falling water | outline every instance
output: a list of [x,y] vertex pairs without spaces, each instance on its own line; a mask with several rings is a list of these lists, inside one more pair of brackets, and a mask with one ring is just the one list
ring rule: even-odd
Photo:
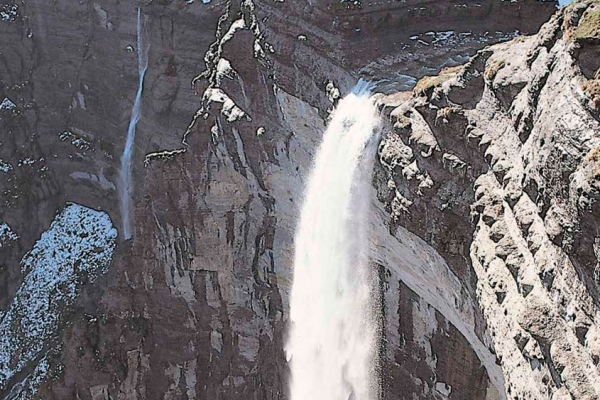
[[376,336],[378,325],[374,311],[374,280],[369,268],[367,219],[371,195],[371,168],[376,146],[379,128],[379,119],[375,105],[362,84],[340,102],[325,133],[307,187],[299,225],[295,240],[294,278],[291,296],[291,325],[286,350],[291,370],[291,400],[375,400],[378,394],[375,376]]
[[138,66],[139,75],[138,88],[131,114],[125,148],[121,159],[120,182],[120,199],[121,215],[123,223],[123,233],[124,239],[130,239],[132,236],[132,228],[131,205],[133,188],[132,177],[132,167],[131,162],[137,124],[140,118],[141,112],[141,99],[144,79],[148,66],[148,60],[149,42],[147,45],[143,38],[143,18],[141,8],[138,8],[137,23],[137,44]]

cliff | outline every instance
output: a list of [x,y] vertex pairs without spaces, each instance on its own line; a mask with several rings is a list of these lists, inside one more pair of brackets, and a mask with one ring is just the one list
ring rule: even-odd
[[[371,247],[381,291],[382,335],[380,373],[383,399],[597,398],[598,348],[596,327],[598,234],[597,230],[598,94],[594,73],[598,70],[596,3],[579,3],[559,12],[533,36],[554,11],[556,4],[531,1],[356,2],[241,0],[203,2],[159,1],[30,2],[0,5],[0,186],[2,190],[0,237],[0,329],[14,345],[0,353],[0,395],[6,398],[155,399],[287,399],[288,372],[283,351],[288,317],[294,235],[305,183],[330,110],[360,77],[376,81],[386,123],[375,168]],[[121,230],[117,174],[137,85],[136,27],[137,7],[142,7],[150,53],[133,160],[134,235],[130,242],[114,237],[114,228]],[[23,311],[22,304],[36,304],[27,293],[48,305],[51,317]],[[42,251],[49,241],[65,261],[63,276],[51,268],[56,253]],[[58,277],[35,289],[35,272]],[[63,232],[61,223],[69,216],[79,221]],[[45,319],[53,319],[41,333],[34,329]]]
[[487,345],[501,368],[508,398],[594,399],[599,397],[598,374],[598,240],[599,194],[598,146],[600,142],[600,127],[598,123],[597,74],[600,63],[598,48],[598,3],[578,2],[559,12],[535,36],[526,36],[481,50],[465,65],[419,81],[410,100],[396,102],[391,96],[385,108],[391,128],[380,150],[381,167],[379,198],[391,213],[390,224],[391,232],[411,230],[435,249],[462,283],[462,302],[466,296],[477,304],[475,332]]

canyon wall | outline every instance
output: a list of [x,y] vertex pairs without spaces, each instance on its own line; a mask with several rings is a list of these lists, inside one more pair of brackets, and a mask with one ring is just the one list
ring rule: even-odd
[[464,288],[482,311],[479,327],[502,369],[508,398],[594,399],[599,397],[598,374],[598,219],[600,126],[598,120],[598,19],[600,8],[597,2],[578,2],[557,13],[535,36],[523,37],[482,50],[465,65],[419,81],[410,100],[400,100],[389,95],[385,109],[392,127],[380,150],[382,171],[378,195],[391,213],[391,231],[409,229],[435,248],[456,275],[462,278]]
[[[31,321],[8,321],[32,276],[27,259],[71,207],[84,209],[71,234],[99,238],[70,268],[77,279],[72,301],[43,297],[61,316],[33,358],[14,351],[0,366],[19,370],[0,383],[0,395],[6,398],[153,399],[286,399],[289,373],[284,354],[292,270],[294,236],[306,181],[330,111],[360,77],[376,81],[384,121],[384,135],[374,167],[371,252],[381,295],[382,335],[379,372],[383,399],[595,398],[598,355],[596,345],[597,183],[597,41],[593,27],[594,6],[583,3],[556,14],[539,34],[531,37],[556,9],[556,4],[531,1],[362,2],[241,0],[200,2],[170,1],[78,1],[0,3],[0,184],[1,190],[0,227],[0,316],[18,341]],[[151,49],[133,155],[134,229],[132,240],[112,236],[121,223],[116,184],[131,110],[137,88],[136,7],[141,7]],[[103,224],[86,229],[87,213],[98,212]],[[110,257],[110,267],[98,265],[94,254]],[[584,23],[591,14],[592,30]]]

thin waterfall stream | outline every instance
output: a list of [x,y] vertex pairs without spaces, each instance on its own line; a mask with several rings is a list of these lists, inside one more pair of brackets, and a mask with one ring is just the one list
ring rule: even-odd
[[120,207],[123,229],[123,238],[126,240],[132,238],[132,204],[131,206],[133,192],[132,171],[132,159],[134,147],[136,128],[141,116],[141,104],[144,80],[148,65],[148,54],[150,46],[143,38],[144,30],[143,16],[140,8],[138,8],[137,23],[137,42],[138,70],[139,76],[138,87],[130,119],[125,147],[121,159],[119,194]]
[[371,172],[379,134],[379,117],[375,103],[370,97],[365,84],[359,83],[354,91],[341,100],[333,114],[317,153],[307,187],[295,241],[294,275],[290,304],[291,325],[286,349],[291,371],[290,400],[375,400],[378,396],[376,369],[376,355],[378,320],[374,305],[377,299],[374,274],[369,266],[369,245],[368,216],[371,197]]

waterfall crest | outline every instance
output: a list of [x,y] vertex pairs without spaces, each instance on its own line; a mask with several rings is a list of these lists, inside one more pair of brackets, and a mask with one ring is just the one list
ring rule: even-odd
[[295,242],[294,277],[291,295],[291,325],[286,350],[291,369],[290,400],[376,400],[378,393],[375,373],[376,343],[378,321],[373,307],[376,297],[373,273],[369,270],[368,214],[371,197],[371,172],[379,130],[379,118],[375,104],[362,85],[357,85],[357,89],[340,101],[327,128],[308,182]]
[[141,100],[145,75],[148,67],[148,59],[149,43],[146,43],[143,37],[144,29],[143,18],[141,8],[138,8],[137,23],[137,44],[138,66],[139,78],[137,91],[130,119],[126,143],[121,159],[120,182],[120,191],[119,196],[122,222],[123,226],[123,238],[126,240],[132,238],[132,229],[131,204],[133,192],[132,173],[132,165],[131,165],[137,122],[138,124],[141,114]]

